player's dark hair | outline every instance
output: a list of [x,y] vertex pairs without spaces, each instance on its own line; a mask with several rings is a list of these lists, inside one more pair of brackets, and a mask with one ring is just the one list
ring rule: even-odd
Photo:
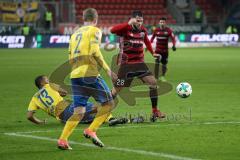
[[83,20],[87,22],[91,22],[95,20],[98,16],[97,10],[93,8],[88,8],[84,10],[83,13]]
[[162,20],[166,21],[168,19],[165,17],[161,17],[160,20]]
[[39,75],[41,76],[37,76],[35,79],[35,83],[36,87],[40,88],[38,89],[42,88],[41,83],[42,81],[45,76],[46,75]]
[[136,10],[132,12],[132,17],[134,18],[138,16],[141,17],[143,17],[143,13],[139,10]]

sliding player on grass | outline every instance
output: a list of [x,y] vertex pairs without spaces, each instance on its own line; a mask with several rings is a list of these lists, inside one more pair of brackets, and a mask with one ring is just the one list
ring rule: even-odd
[[175,37],[173,32],[170,28],[165,25],[167,25],[166,22],[167,19],[164,17],[162,17],[159,22],[159,26],[161,27],[155,29],[155,30],[152,37],[151,38],[151,44],[154,40],[156,36],[156,46],[155,53],[161,55],[161,59],[157,58],[155,61],[155,78],[158,79],[159,77],[159,71],[160,63],[162,63],[162,75],[160,78],[161,81],[166,81],[165,75],[167,71],[168,55],[168,45],[169,37],[171,38],[173,46],[172,45],[172,50],[175,51],[176,51],[176,42]]
[[101,107],[98,108],[98,112],[95,118],[88,128],[84,130],[84,136],[91,139],[94,144],[102,148],[104,145],[96,135],[96,131],[107,118],[114,106],[114,102],[110,90],[105,82],[101,77],[99,73],[99,67],[104,69],[107,73],[113,80],[117,79],[116,75],[112,72],[103,58],[100,50],[100,46],[102,34],[100,29],[96,27],[97,22],[98,18],[98,14],[96,10],[92,8],[88,8],[83,11],[83,17],[84,25],[72,34],[69,44],[69,61],[72,67],[72,70],[70,76],[72,88],[74,113],[68,120],[58,141],[58,147],[61,149],[69,149],[68,139],[72,132],[79,122],[83,117],[86,111],[87,102],[90,97],[93,97],[97,102],[101,104]]
[[[36,87],[39,89],[32,98],[29,105],[27,115],[28,120],[36,124],[45,124],[46,122],[45,120],[41,120],[37,118],[34,114],[39,110],[43,110],[45,112],[50,116],[55,118],[63,123],[67,123],[66,122],[73,114],[73,110],[74,108],[72,102],[63,99],[67,94],[67,92],[55,84],[49,83],[48,77],[44,75],[39,75],[41,76],[36,77],[35,82]],[[86,111],[86,112],[83,119],[82,119],[80,123],[91,123],[95,117],[95,116],[97,112],[97,106],[90,102],[87,102]],[[109,125],[123,124],[123,122],[126,122],[126,119],[121,118],[119,119],[115,118],[110,114],[106,121],[110,124]]]
[[140,78],[143,82],[149,85],[149,93],[152,105],[152,119],[159,118],[164,118],[165,114],[159,111],[157,107],[158,99],[157,84],[156,80],[147,66],[144,62],[144,44],[154,57],[159,55],[154,53],[150,42],[148,38],[148,34],[146,29],[143,25],[143,15],[141,11],[133,11],[131,19],[126,23],[119,24],[112,27],[111,32],[116,35],[120,36],[120,51],[119,55],[118,60],[120,67],[118,71],[118,78],[112,91],[113,97],[115,97],[120,90],[124,87],[129,87],[134,77]]

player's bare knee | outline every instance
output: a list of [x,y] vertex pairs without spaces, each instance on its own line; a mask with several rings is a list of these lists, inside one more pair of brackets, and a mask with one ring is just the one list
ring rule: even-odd
[[114,106],[114,100],[109,101],[101,104],[103,105],[101,106],[110,106],[112,109]]
[[113,87],[113,89],[111,91],[112,96],[117,96],[117,94],[121,91],[122,87]]
[[157,82],[155,78],[153,80],[152,78],[149,82],[149,87],[152,88],[157,88]]
[[74,114],[77,115],[84,115],[86,111],[86,108],[84,107],[76,107],[78,108],[74,108]]
[[70,121],[79,121],[83,118],[86,111],[85,107],[76,107],[78,108],[74,108],[74,110],[73,115],[67,120]]

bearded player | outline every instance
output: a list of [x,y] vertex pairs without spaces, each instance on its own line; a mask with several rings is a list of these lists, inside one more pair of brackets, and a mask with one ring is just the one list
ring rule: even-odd
[[118,78],[114,85],[112,92],[113,98],[118,94],[123,87],[129,87],[132,81],[135,77],[139,78],[145,83],[149,86],[149,92],[152,105],[152,120],[158,118],[164,118],[165,114],[159,111],[157,107],[158,100],[158,96],[157,85],[156,80],[147,66],[144,62],[144,44],[154,57],[160,56],[154,53],[150,42],[147,36],[148,34],[146,29],[143,25],[143,15],[141,11],[133,11],[131,19],[126,23],[119,24],[112,27],[111,32],[116,35],[120,36],[120,52],[118,56],[118,63],[120,67],[118,71]]
[[161,81],[166,81],[165,75],[167,71],[168,55],[168,45],[169,37],[171,38],[173,46],[172,45],[172,50],[175,51],[176,51],[176,42],[174,34],[172,30],[168,27],[167,26],[166,20],[168,20],[164,17],[162,17],[159,22],[159,28],[156,28],[151,38],[151,44],[154,40],[156,36],[157,41],[156,42],[156,46],[155,53],[161,55],[161,59],[159,58],[158,57],[155,61],[155,78],[158,79],[159,77],[159,72],[160,62],[162,65],[162,75],[160,78]]

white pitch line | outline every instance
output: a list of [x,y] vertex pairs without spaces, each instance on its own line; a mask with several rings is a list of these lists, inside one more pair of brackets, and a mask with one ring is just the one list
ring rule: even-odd
[[230,121],[226,122],[205,122],[201,124],[208,125],[221,124],[240,124],[240,122],[234,121]]
[[[159,152],[145,151],[146,150],[130,149],[126,148],[114,147],[107,146],[102,149],[117,151],[123,152],[134,153],[149,156],[157,157],[166,158],[174,160],[199,160],[201,159],[196,159],[188,157],[177,156],[177,155],[163,153]],[[57,142],[57,139],[46,137],[37,136],[31,135],[27,135],[16,133],[5,133],[5,135],[11,136],[22,137],[35,139],[49,141],[53,142]],[[76,141],[68,141],[72,144],[81,145],[81,146],[90,147],[97,147],[91,144],[75,142]]]
[[[210,122],[188,123],[184,123],[168,124],[160,124],[154,125],[150,124],[150,125],[145,124],[143,125],[139,124],[137,125],[133,125],[129,124],[128,126],[123,126],[107,127],[103,127],[99,128],[100,130],[107,129],[117,129],[134,128],[140,128],[157,127],[162,127],[175,126],[190,125],[188,126],[193,125],[210,125],[227,124],[240,124],[240,122],[236,121],[230,121],[226,122]],[[57,129],[55,130],[40,130],[30,131],[18,132],[14,132],[15,133],[26,134],[37,133],[52,132],[61,131],[61,129]],[[76,130],[83,130],[82,129],[77,129],[79,128],[75,129]],[[10,132],[12,133],[14,133],[12,132]]]

